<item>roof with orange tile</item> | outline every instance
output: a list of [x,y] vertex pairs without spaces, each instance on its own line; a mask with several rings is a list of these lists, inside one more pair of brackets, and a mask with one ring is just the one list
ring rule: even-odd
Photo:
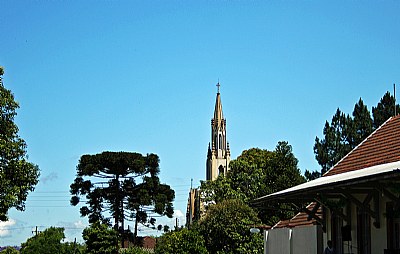
[[[282,228],[286,227],[291,228],[299,226],[309,226],[316,225],[317,223],[315,219],[311,219],[311,220],[308,219],[308,215],[304,212],[299,212],[299,213],[295,215],[295,216],[288,220],[283,220],[278,222],[273,228]],[[322,210],[323,209],[319,208],[316,213],[316,216],[322,218]],[[306,208],[311,211],[315,206],[316,202],[313,202]]]
[[324,176],[334,175],[361,169],[377,165],[400,161],[400,114],[395,117],[391,117],[360,144],[344,157],[334,166],[330,170],[326,172]]

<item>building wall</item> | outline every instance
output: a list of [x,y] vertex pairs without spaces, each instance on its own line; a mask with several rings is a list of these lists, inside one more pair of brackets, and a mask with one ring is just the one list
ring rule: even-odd
[[280,228],[272,229],[265,231],[264,236],[265,237],[264,254],[322,254],[323,250],[322,241],[322,230],[320,226],[314,226],[296,227],[291,229],[287,228]]
[[297,227],[292,229],[292,254],[303,254],[307,253],[314,254],[318,254],[323,252],[322,239],[322,231],[321,227],[317,226],[308,226],[306,227]]
[[266,254],[292,254],[290,253],[291,245],[291,232],[292,230],[288,228],[280,228],[276,229],[272,229],[267,231],[265,236],[266,246],[266,250],[263,252]]

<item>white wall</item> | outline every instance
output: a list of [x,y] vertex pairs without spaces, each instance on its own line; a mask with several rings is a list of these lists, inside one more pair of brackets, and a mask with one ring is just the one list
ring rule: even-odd
[[284,228],[273,229],[269,230],[264,234],[265,238],[265,247],[264,254],[318,254],[322,252],[321,245],[322,237],[322,233],[318,226],[307,226],[303,227],[297,227],[292,229]]
[[277,228],[279,229],[274,229],[268,230],[267,234],[266,235],[266,248],[264,251],[265,254],[291,254],[290,251],[291,244],[290,241],[291,233],[291,229],[285,228]]
[[317,254],[318,252],[318,227],[316,226],[308,226],[306,227],[299,227],[293,228],[292,235],[292,250],[291,254],[303,254],[307,253],[312,254]]

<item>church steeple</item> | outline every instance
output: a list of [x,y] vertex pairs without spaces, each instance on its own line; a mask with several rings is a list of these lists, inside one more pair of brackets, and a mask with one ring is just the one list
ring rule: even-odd
[[215,124],[220,125],[221,125],[224,118],[223,117],[222,105],[221,101],[221,97],[219,91],[219,83],[217,84],[218,88],[218,91],[216,99],[214,114],[214,120]]
[[221,174],[225,174],[229,170],[230,154],[229,143],[227,142],[226,129],[226,119],[224,119],[223,115],[221,99],[220,90],[220,85],[218,81],[217,88],[218,88],[217,93],[214,112],[214,116],[211,122],[211,147],[209,143],[207,158],[206,180],[214,180]]

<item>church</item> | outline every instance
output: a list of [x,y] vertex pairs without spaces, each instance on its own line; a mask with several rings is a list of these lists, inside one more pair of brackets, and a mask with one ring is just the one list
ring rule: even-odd
[[217,83],[218,90],[216,98],[213,120],[212,118],[211,123],[211,141],[208,146],[207,160],[206,165],[206,180],[215,180],[220,174],[224,174],[229,170],[230,154],[229,142],[227,142],[226,127],[226,119],[224,119],[223,115],[221,97],[219,89],[221,84]]
[[[206,163],[206,180],[214,181],[221,174],[225,175],[229,171],[230,155],[230,147],[227,138],[226,120],[223,115],[219,81],[217,87],[217,92],[213,117],[211,120],[211,140],[208,145],[208,149]],[[189,226],[194,221],[200,219],[202,209],[202,205],[200,191],[198,188],[191,188],[189,194],[186,217],[186,225]]]

